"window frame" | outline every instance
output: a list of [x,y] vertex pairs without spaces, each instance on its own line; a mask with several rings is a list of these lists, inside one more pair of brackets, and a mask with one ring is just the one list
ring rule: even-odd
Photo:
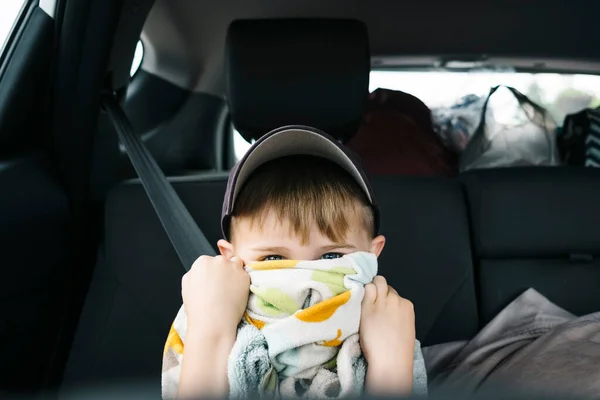
[[22,36],[28,21],[34,11],[38,6],[37,1],[33,0],[22,0],[23,3],[2,46],[0,49],[0,80],[2,79],[6,70],[9,61],[12,57],[17,46],[19,40]]

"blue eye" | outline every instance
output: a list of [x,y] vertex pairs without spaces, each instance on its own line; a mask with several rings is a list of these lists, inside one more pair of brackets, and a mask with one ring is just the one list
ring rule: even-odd
[[327,253],[322,256],[321,255],[321,259],[337,259],[342,257],[343,255],[340,253]]
[[283,257],[279,255],[270,255],[263,258],[262,261],[276,261],[283,260]]

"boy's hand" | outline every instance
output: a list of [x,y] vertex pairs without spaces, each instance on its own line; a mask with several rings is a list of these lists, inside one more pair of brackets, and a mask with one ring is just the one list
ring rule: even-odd
[[178,388],[178,397],[187,398],[217,398],[226,397],[229,388],[227,380],[227,360],[235,340],[237,327],[246,308],[249,294],[250,279],[243,267],[243,262],[235,257],[230,260],[222,256],[211,257],[203,256],[196,260],[191,269],[182,279],[182,294],[187,316],[187,329],[185,346]]
[[207,256],[200,256],[195,262],[190,270],[182,277],[182,296],[186,311],[189,326],[208,334],[207,329],[218,335],[228,332],[235,332],[238,325],[242,318],[248,302],[250,281],[249,276],[243,267],[243,262],[235,256],[230,260],[222,256],[211,257]]
[[365,293],[362,303],[362,309],[359,333],[361,347],[368,364],[367,383],[369,391],[381,394],[405,394],[410,395],[412,387],[415,338],[415,316],[413,304],[399,295],[387,282],[382,276],[376,276],[373,282],[365,286]]

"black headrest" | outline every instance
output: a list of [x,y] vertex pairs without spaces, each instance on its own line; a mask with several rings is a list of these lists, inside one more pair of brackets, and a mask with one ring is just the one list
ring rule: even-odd
[[262,20],[235,20],[229,27],[226,46],[226,70],[228,98],[232,120],[236,128],[246,140],[256,139],[271,130],[280,126],[293,124],[314,126],[344,141],[355,133],[360,122],[368,95],[370,60],[367,29],[363,23],[355,20],[336,19],[266,19]]

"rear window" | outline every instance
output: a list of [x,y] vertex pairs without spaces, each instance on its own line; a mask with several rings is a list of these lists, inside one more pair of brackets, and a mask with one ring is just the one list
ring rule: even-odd
[[[502,84],[514,87],[535,102],[547,109],[559,127],[566,115],[590,107],[600,106],[600,76],[594,75],[546,73],[531,73],[508,71],[504,72],[490,71],[451,72],[447,71],[425,71],[373,70],[370,75],[370,92],[382,88],[402,91],[416,96],[431,108],[451,106],[463,97],[472,94],[479,96],[487,95],[491,87]],[[251,145],[234,129],[234,146],[236,157],[241,158]],[[497,117],[501,118],[503,92],[499,92],[494,101],[494,110]],[[507,112],[512,112],[513,103],[508,102]]]
[[512,86],[549,111],[556,123],[561,125],[566,115],[588,107],[600,106],[600,76],[592,75],[508,72],[450,72],[442,71],[438,72],[428,71],[424,72],[402,71],[372,71],[370,77],[370,91],[380,88],[399,90],[409,93],[421,99],[425,104],[431,108],[451,106],[464,96],[471,94],[482,96],[487,95],[491,87],[498,85],[505,85]]

